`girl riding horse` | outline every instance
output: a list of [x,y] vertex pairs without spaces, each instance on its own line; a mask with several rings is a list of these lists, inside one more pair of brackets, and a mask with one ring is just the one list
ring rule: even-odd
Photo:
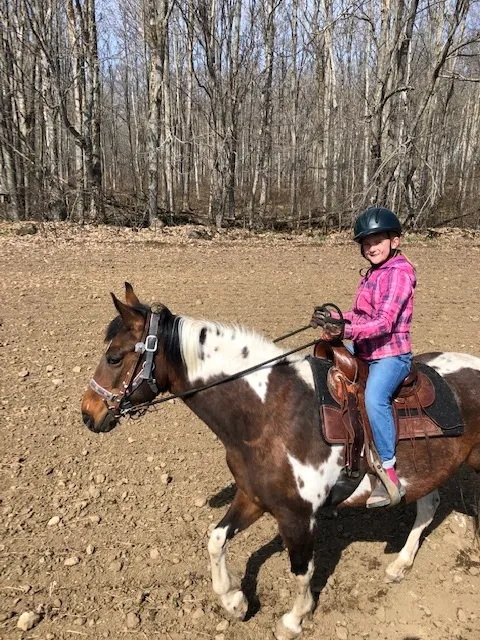
[[[365,404],[377,451],[386,475],[399,493],[397,500],[405,494],[405,489],[395,472],[395,455],[396,433],[392,409],[392,399],[396,390],[409,373],[412,360],[410,331],[413,309],[413,299],[416,282],[415,268],[399,251],[401,228],[400,221],[393,212],[385,208],[372,207],[363,212],[356,220],[354,228],[354,240],[360,244],[362,254],[371,265],[359,284],[353,309],[344,313],[345,324],[333,321],[322,311],[313,313],[311,325],[322,327],[322,338],[328,341],[340,337],[353,340],[354,353],[368,364],[369,371],[365,393]],[[377,479],[375,487],[367,502],[368,508],[390,505],[390,495],[381,480]]]

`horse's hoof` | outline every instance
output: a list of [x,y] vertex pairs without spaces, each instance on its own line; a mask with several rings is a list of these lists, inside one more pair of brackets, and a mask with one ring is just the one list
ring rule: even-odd
[[385,583],[399,583],[404,579],[406,571],[408,570],[408,567],[402,566],[401,567],[397,566],[395,562],[393,562],[386,568],[385,573]]
[[227,594],[221,597],[221,599],[223,606],[229,614],[233,617],[238,620],[242,620],[245,618],[248,608],[248,604],[247,600],[245,596],[241,590],[237,590],[235,591],[231,591]]
[[298,628],[298,630],[290,629],[292,628],[286,626],[283,621],[283,617],[277,621],[275,630],[274,635],[277,640],[292,640],[300,635],[301,631],[301,627]]

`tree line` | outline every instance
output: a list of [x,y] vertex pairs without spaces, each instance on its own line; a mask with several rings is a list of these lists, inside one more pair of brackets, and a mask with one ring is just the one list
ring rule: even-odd
[[0,0],[0,216],[14,220],[39,219],[147,225],[184,219],[204,220],[216,225],[239,224],[255,228],[272,225],[346,227],[359,210],[370,204],[385,204],[397,211],[410,228],[444,224],[479,225],[480,157],[480,3],[473,0],[97,0]]

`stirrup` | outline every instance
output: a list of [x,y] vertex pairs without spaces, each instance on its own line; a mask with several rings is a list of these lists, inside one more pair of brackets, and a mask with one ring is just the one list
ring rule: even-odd
[[383,483],[377,477],[375,486],[371,494],[367,500],[366,505],[367,508],[372,508],[381,507],[398,504],[403,496],[405,495],[406,489],[399,480],[399,484],[392,483],[396,488],[397,494],[392,501],[391,495],[387,490]]
[[366,453],[369,464],[377,476],[383,486],[389,497],[388,505],[395,506],[400,502],[401,498],[405,493],[405,488],[403,488],[403,494],[401,494],[398,486],[391,480],[383,467],[374,444],[370,442],[366,449]]

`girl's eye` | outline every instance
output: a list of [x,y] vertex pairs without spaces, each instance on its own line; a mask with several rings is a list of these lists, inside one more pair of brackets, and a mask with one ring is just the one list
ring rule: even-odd
[[121,363],[123,359],[123,355],[108,355],[106,356],[107,362],[108,364],[113,366],[117,365]]

